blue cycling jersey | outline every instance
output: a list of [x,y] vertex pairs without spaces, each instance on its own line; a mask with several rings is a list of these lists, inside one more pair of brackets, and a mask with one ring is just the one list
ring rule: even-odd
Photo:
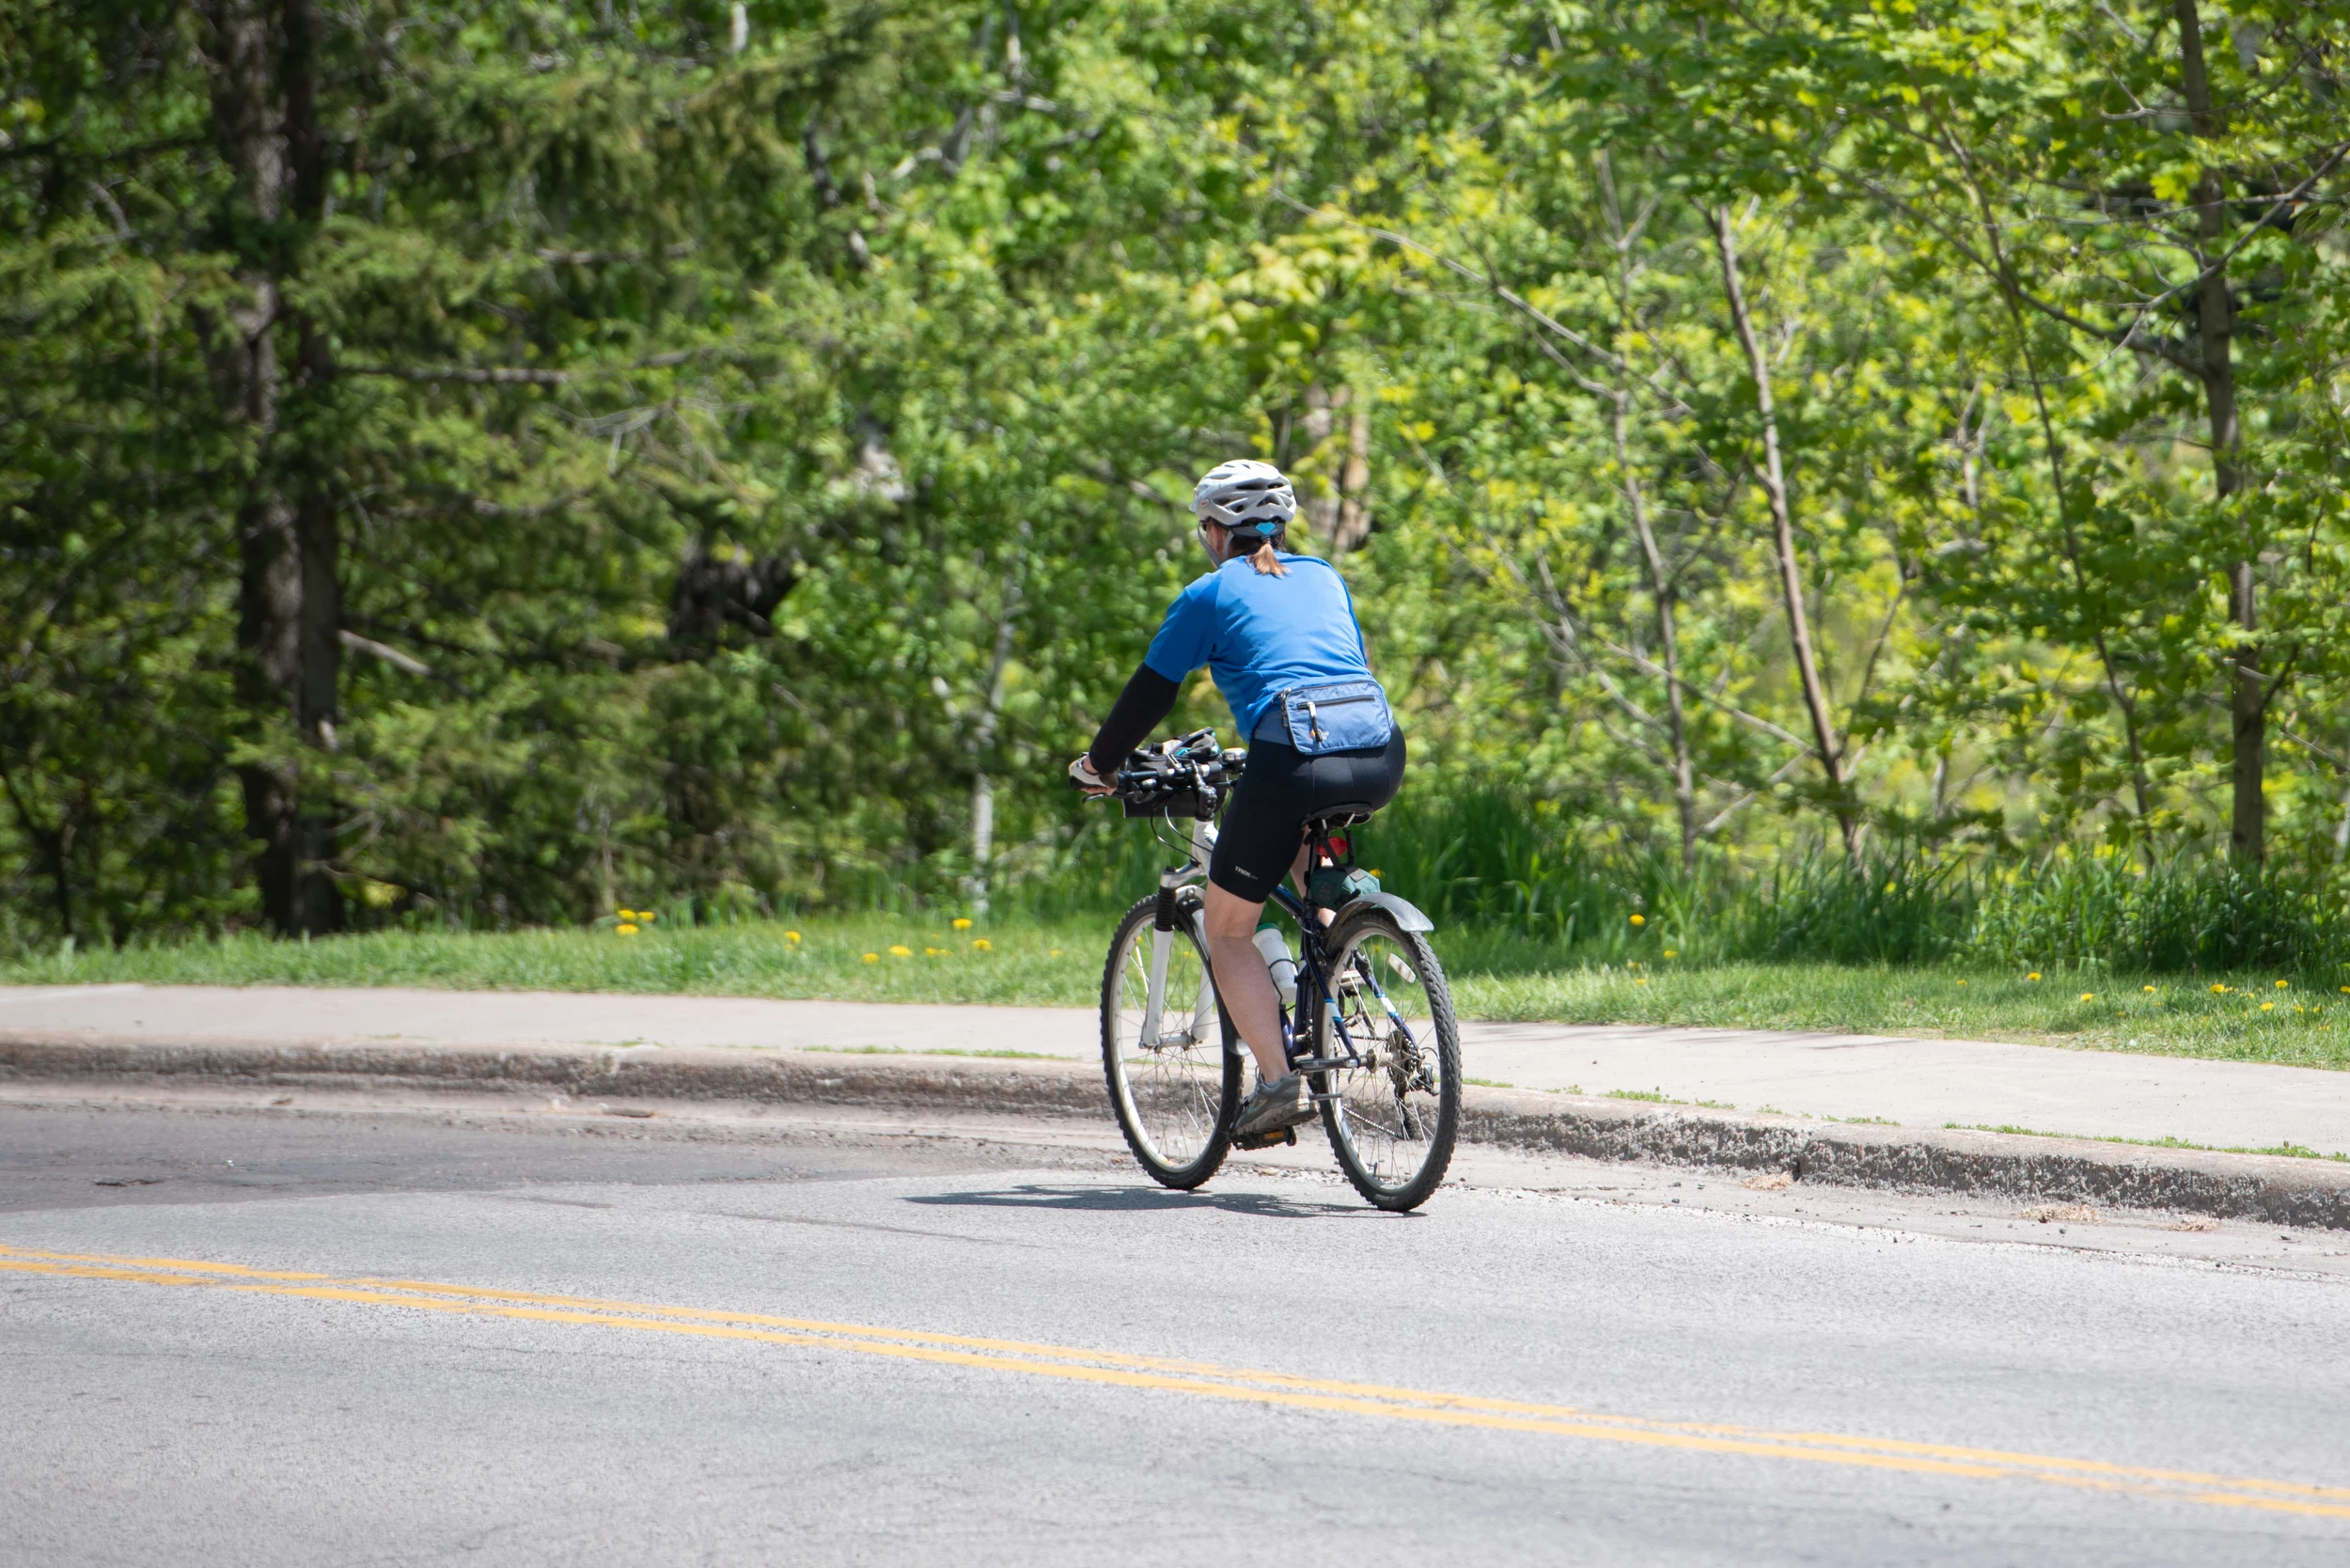
[[1371,675],[1350,592],[1337,570],[1317,557],[1283,553],[1278,558],[1291,569],[1285,577],[1258,572],[1244,557],[1230,560],[1189,585],[1172,604],[1144,660],[1145,666],[1177,684],[1204,663],[1246,738],[1277,693],[1292,687]]

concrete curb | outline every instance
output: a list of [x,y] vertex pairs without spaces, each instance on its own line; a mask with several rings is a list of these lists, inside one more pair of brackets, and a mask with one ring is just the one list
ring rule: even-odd
[[[171,1043],[75,1031],[0,1030],[0,1080],[114,1080],[164,1089],[178,1079],[273,1089],[538,1090],[604,1100],[721,1100],[1103,1118],[1107,1105],[1099,1068],[1086,1061],[738,1048],[414,1043],[332,1039],[302,1043],[222,1038]],[[1468,1088],[1463,1134],[1469,1142],[1610,1159],[1795,1176],[1799,1181],[2122,1208],[2169,1210],[2310,1228],[2350,1229],[2350,1164],[2047,1137],[1841,1123],[1780,1116],[1731,1114],[1564,1094]]]
[[1099,1068],[1070,1060],[746,1048],[322,1040],[299,1043],[219,1037],[177,1043],[74,1031],[0,1030],[0,1079],[129,1079],[165,1083],[178,1077],[273,1088],[544,1090],[598,1099],[727,1100],[1100,1116],[1107,1109]]
[[1473,1141],[1603,1158],[1790,1174],[1801,1181],[1911,1191],[1937,1191],[2096,1207],[2165,1210],[2318,1229],[2350,1229],[2350,1164],[2020,1135],[1841,1123],[1786,1117],[1655,1108],[1567,1095],[1470,1090],[1465,1103],[1465,1136]]

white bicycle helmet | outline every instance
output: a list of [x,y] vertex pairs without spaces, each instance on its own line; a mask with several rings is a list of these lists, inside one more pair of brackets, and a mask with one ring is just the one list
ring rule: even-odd
[[1202,520],[1268,539],[1278,531],[1296,512],[1296,498],[1290,481],[1276,466],[1260,461],[1243,459],[1222,463],[1198,480],[1192,510]]

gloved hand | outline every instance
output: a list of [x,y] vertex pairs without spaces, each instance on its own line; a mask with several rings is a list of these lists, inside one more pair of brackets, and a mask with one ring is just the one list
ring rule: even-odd
[[1093,797],[1111,793],[1112,787],[1102,778],[1094,769],[1089,755],[1082,754],[1069,765],[1068,774],[1072,786]]

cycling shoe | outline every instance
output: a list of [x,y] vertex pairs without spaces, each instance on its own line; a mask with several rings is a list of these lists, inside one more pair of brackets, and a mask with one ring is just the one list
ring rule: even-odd
[[1277,1080],[1261,1083],[1241,1105],[1234,1126],[1234,1135],[1244,1137],[1274,1132],[1309,1121],[1316,1112],[1304,1074],[1292,1072]]

